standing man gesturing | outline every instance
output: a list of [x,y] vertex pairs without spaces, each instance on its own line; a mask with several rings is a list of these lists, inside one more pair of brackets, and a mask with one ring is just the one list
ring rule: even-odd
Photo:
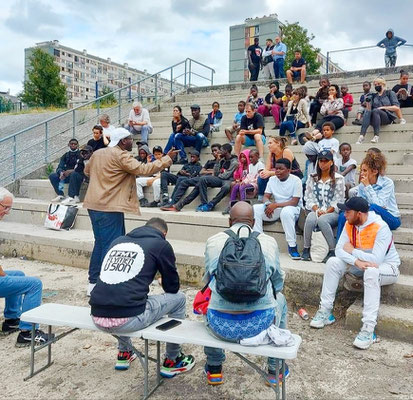
[[91,220],[95,241],[89,267],[89,284],[87,294],[89,295],[95,285],[99,275],[102,261],[112,241],[118,237],[125,235],[124,212],[140,214],[136,188],[136,175],[152,175],[172,165],[172,158],[177,152],[173,150],[159,160],[146,164],[141,163],[134,158],[131,153],[133,141],[130,132],[123,128],[117,128],[111,134],[111,141],[107,147],[93,154],[83,173],[90,177],[90,181],[83,205],[87,209]]

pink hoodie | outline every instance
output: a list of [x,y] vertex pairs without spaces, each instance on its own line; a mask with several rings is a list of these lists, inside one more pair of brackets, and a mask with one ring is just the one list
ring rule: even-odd
[[[239,162],[239,166],[237,170],[235,170],[233,176],[234,180],[243,180],[246,175],[248,174],[250,161],[249,158],[250,149],[247,149],[243,151],[242,151],[240,155],[238,156]],[[244,164],[242,164],[241,159],[241,154],[245,154],[247,161],[246,168],[244,168]]]

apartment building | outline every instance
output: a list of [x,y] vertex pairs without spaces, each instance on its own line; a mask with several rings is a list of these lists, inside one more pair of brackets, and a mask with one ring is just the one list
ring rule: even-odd
[[[67,88],[67,96],[71,104],[78,104],[93,100],[96,96],[96,87],[100,95],[104,87],[115,90],[142,79],[151,75],[146,70],[142,71],[129,67],[127,63],[120,64],[112,61],[109,57],[105,59],[100,57],[89,54],[86,49],[81,51],[61,45],[58,40],[39,42],[36,46],[25,49],[25,81],[27,78],[27,72],[30,67],[30,56],[35,48],[40,48],[54,57],[56,63],[59,67],[61,80]],[[139,94],[142,98],[146,98],[150,101],[154,100],[155,92],[155,77],[151,77],[138,85],[131,86],[132,98]],[[171,82],[165,78],[158,77],[157,82],[157,96],[167,95],[171,90]],[[174,90],[180,85],[173,83]],[[129,92],[125,91],[122,96],[127,96]]]

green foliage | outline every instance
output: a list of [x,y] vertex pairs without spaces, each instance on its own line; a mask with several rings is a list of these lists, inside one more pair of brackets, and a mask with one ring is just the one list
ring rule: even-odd
[[106,107],[104,106],[109,106],[117,104],[117,101],[114,94],[113,94],[111,89],[109,87],[105,86],[102,90],[100,94],[100,96],[108,95],[101,100],[100,101],[100,106]]
[[53,165],[54,164],[48,163],[46,166],[46,175],[47,177],[52,173],[55,171]]
[[0,113],[13,111],[14,108],[13,103],[10,99],[5,99],[4,97],[0,96]]
[[24,88],[23,92],[20,96],[21,100],[30,106],[51,107],[49,106],[66,107],[67,103],[66,89],[65,85],[61,82],[59,74],[59,66],[54,63],[54,58],[39,48],[35,48],[30,58],[30,68],[28,72],[28,79],[24,83]]
[[294,58],[294,51],[298,49],[302,51],[302,57],[306,60],[307,66],[306,65],[307,75],[319,74],[319,68],[321,64],[317,60],[317,55],[320,51],[320,49],[314,47],[310,42],[316,37],[312,34],[309,35],[307,29],[300,26],[298,22],[290,23],[287,21],[282,30],[282,41],[287,47],[287,54],[285,62],[285,66],[286,70],[289,69]]

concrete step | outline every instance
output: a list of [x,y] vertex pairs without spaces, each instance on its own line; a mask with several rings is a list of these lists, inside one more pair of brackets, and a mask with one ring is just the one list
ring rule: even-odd
[[[89,266],[89,260],[93,244],[93,236],[92,231],[76,229],[69,231],[51,231],[39,226],[26,223],[15,223],[5,222],[0,228],[2,239],[0,246],[0,252],[7,256],[25,256],[29,258],[61,264],[85,268]],[[311,262],[293,261],[285,254],[280,254],[280,265],[286,273],[285,287],[284,291],[289,298],[293,298],[297,304],[318,305],[319,297],[325,265]],[[176,254],[179,273],[183,283],[200,285],[204,267],[204,256],[205,242],[191,241],[191,246],[188,246],[188,241],[171,239],[170,242]],[[382,293],[382,302],[393,305],[407,305],[413,301],[413,276],[401,275],[397,283],[383,288]],[[170,231],[167,238],[174,237]]]
[[[380,307],[377,327],[376,331],[379,337],[382,336],[397,340],[413,343],[413,309],[410,307],[402,307],[395,305],[381,304]],[[356,332],[360,330],[362,323],[361,324],[362,312],[362,301],[357,301],[347,309],[345,321],[345,326],[350,329]]]
[[[141,226],[149,219],[153,217],[159,217],[164,219],[169,225],[170,237],[175,239],[191,241],[196,237],[196,241],[204,242],[212,235],[219,232],[228,226],[228,216],[224,216],[220,211],[214,211],[207,213],[200,213],[186,208],[180,212],[166,212],[156,208],[141,208],[141,216],[129,214],[125,216],[126,229],[130,230],[137,226]],[[5,222],[27,223],[39,226],[43,226],[49,202],[50,201],[16,198],[13,208],[13,212],[4,218]],[[394,239],[397,246],[409,251],[413,249],[413,228],[402,227],[394,232]],[[285,236],[280,222],[271,223],[265,224],[265,231],[276,238],[282,252],[287,252],[287,246],[285,240]],[[91,230],[90,220],[87,211],[80,206],[75,225],[76,229],[87,230]],[[302,235],[298,232],[297,237],[298,247],[302,249]],[[199,203],[195,201],[196,205]]]

